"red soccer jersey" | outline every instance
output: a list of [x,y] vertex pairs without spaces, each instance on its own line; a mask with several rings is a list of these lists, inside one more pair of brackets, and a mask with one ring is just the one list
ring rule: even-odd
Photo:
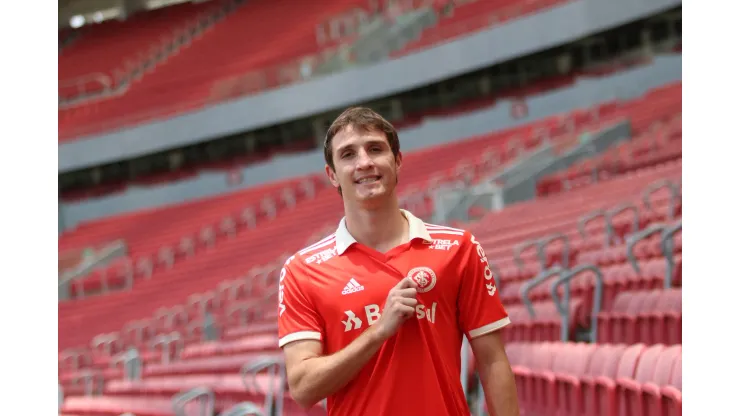
[[406,321],[394,336],[387,341],[351,382],[326,400],[330,416],[435,414],[454,415],[470,415],[460,381],[462,337],[464,333],[470,339],[499,329],[510,323],[496,289],[487,259],[481,246],[469,232],[448,227],[426,224],[406,211],[402,211],[409,221],[410,241],[383,254],[358,243],[348,232],[343,219],[335,233],[297,253],[286,262],[280,277],[279,332],[279,347],[298,340],[314,339],[322,342],[325,354],[332,354],[348,345],[379,318],[389,290],[406,276],[412,277],[420,287],[415,319]]

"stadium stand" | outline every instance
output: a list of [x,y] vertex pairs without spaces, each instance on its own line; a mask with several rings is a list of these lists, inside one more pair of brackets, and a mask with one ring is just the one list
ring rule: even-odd
[[[267,189],[259,188],[232,195],[185,204],[145,213],[139,213],[121,218],[115,217],[103,221],[84,225],[60,238],[60,245],[67,249],[76,248],[76,242],[97,241],[101,242],[116,238],[125,238],[130,246],[129,258],[96,271],[90,276],[76,280],[72,295],[79,297],[92,293],[133,285],[140,278],[158,280],[158,272],[176,268],[181,259],[196,260],[203,249],[220,244],[257,238],[257,234],[247,233],[243,235],[240,231],[256,226],[256,221],[238,228],[221,227],[219,231],[214,231],[215,226],[235,223],[234,216],[242,212],[249,203],[248,195],[259,195],[264,198],[274,192],[279,202],[289,184],[277,183]],[[429,216],[433,207],[430,190],[444,183],[461,178],[473,183],[490,173],[492,155],[502,155],[496,158],[502,163],[515,159],[518,149],[506,140],[513,137],[530,137],[523,142],[528,149],[535,147],[540,136],[534,136],[545,129],[556,144],[573,136],[564,134],[559,116],[523,127],[411,153],[405,158],[404,181],[400,189],[403,195],[404,191],[422,190],[423,200],[414,197],[419,192],[409,195],[409,200],[414,200],[414,208],[418,215]],[[298,199],[291,205],[284,201],[269,208],[275,212],[265,213],[265,199],[262,199],[262,207],[253,207],[251,211],[262,214],[260,218],[275,218],[283,223],[287,221],[280,213],[284,208],[295,208],[301,212],[296,218],[296,224],[311,215],[304,202]],[[574,117],[576,132],[591,128],[621,117],[615,106],[609,104],[602,106],[596,123],[589,118]],[[337,198],[331,190],[319,191],[309,202],[320,207],[335,206]],[[436,172],[431,176],[426,161],[431,159],[435,160]],[[305,183],[303,178],[291,182],[297,185]],[[309,178],[312,183],[319,184],[319,179]],[[488,149],[480,155],[480,147]],[[456,152],[449,152],[453,145]],[[80,312],[83,317],[88,312]]]
[[[77,324],[85,316],[85,330],[78,329],[74,339],[60,336],[60,347],[83,343],[103,328],[124,327],[120,333],[93,340],[93,345],[103,350],[91,355],[93,368],[102,369],[109,366],[111,356],[123,350],[124,343],[141,348],[146,384],[129,383],[115,384],[123,370],[105,370],[103,380],[109,380],[103,397],[73,398],[65,400],[65,411],[75,412],[92,408],[112,414],[121,410],[154,411],[161,406],[150,394],[166,396],[205,383],[217,393],[216,409],[222,410],[242,400],[254,400],[254,396],[238,396],[238,367],[258,353],[274,351],[274,332],[271,336],[269,299],[274,299],[275,270],[286,255],[284,245],[300,246],[310,231],[296,232],[296,225],[311,217],[315,224],[331,224],[339,217],[339,205],[333,210],[325,208],[337,199],[333,189],[325,189],[277,222],[266,223],[251,232],[266,235],[284,235],[277,247],[267,248],[261,238],[245,240],[237,245],[228,241],[214,251],[206,252],[177,268],[163,270],[154,278],[137,284],[132,293],[122,292],[71,303],[60,326]],[[664,160],[662,148],[656,148],[652,165],[647,161],[636,170],[612,171],[608,187],[583,185],[533,202],[516,205],[499,213],[492,213],[470,226],[501,272],[500,290],[515,324],[505,332],[511,342],[554,342],[561,338],[561,316],[546,291],[531,291],[533,315],[519,296],[522,281],[538,273],[536,255],[525,256],[520,267],[510,255],[513,243],[563,232],[573,244],[566,260],[581,264],[592,261],[602,267],[605,282],[603,312],[592,312],[588,294],[595,288],[588,278],[574,279],[571,289],[569,339],[595,319],[604,325],[598,329],[599,340],[652,344],[680,344],[680,296],[671,291],[662,294],[664,267],[651,267],[649,263],[660,256],[654,247],[636,250],[640,272],[625,274],[626,253],[624,237],[638,230],[674,219],[681,206],[671,196],[654,195],[648,207],[639,210],[637,229],[631,229],[632,218],[624,218],[624,211],[608,219],[614,225],[594,234],[594,226],[585,227],[588,236],[578,245],[578,220],[593,211],[618,206],[626,202],[636,204],[643,202],[644,191],[657,181],[680,177],[680,152],[670,161]],[[218,300],[234,286],[218,284],[225,278],[236,276],[252,261],[226,262],[235,252],[250,253],[250,259],[278,258],[272,264],[248,277],[251,281],[262,281],[247,298],[235,296],[232,300],[267,297],[267,308],[251,318],[249,328],[261,321],[266,328],[255,334],[245,334],[235,323],[234,315],[239,309]],[[676,97],[680,97],[680,84],[666,89],[674,100],[663,100],[662,89],[624,108],[635,117],[635,138],[626,143],[639,149],[643,133],[680,140],[680,130],[665,135],[657,126],[676,128]],[[164,355],[150,343],[170,331],[185,333],[178,363],[156,364]],[[625,319],[618,315],[620,289],[649,291],[634,300],[650,297],[657,302],[644,309],[631,309]],[[199,344],[200,335],[193,326],[200,327],[207,308],[226,333],[223,341]],[[407,159],[410,166],[434,153],[436,161],[449,152],[442,146]],[[543,268],[555,266],[562,256],[557,247],[547,249]],[[616,254],[614,259],[599,248],[611,231],[610,242],[621,241],[607,250]],[[439,165],[451,169],[466,152],[461,151]],[[145,393],[149,401],[139,407],[131,397]],[[163,307],[170,307],[169,313],[160,309],[158,317],[149,322],[144,317]],[[66,376],[73,390],[80,375],[74,372]],[[536,215],[543,204],[547,204],[550,215]],[[500,140],[499,151],[506,153],[505,140]],[[202,299],[191,295],[207,289]],[[189,297],[189,302],[178,307],[175,303]],[[188,376],[168,379],[169,374],[184,374]],[[159,295],[167,286],[167,301]],[[214,377],[214,371],[232,378]],[[234,393],[233,401],[220,402]],[[595,253],[606,257],[603,261],[594,257]],[[632,160],[633,153],[621,153]],[[287,240],[287,229],[294,238]],[[416,175],[409,173],[410,184]],[[674,214],[664,213],[669,206]],[[499,224],[509,224],[503,230]],[[639,382],[652,381],[644,377]],[[471,151],[481,146],[470,146]]]
[[[187,33],[199,35],[213,24],[224,4],[220,1],[204,3],[181,3],[173,6],[135,15],[124,21],[109,21],[83,28],[84,33],[77,32],[77,40],[59,53],[60,97],[65,98],[77,95],[81,92],[94,93],[101,88],[111,91],[124,86],[135,78],[141,77],[145,71],[151,71],[158,61],[162,61],[179,52],[184,45],[179,43],[178,34]],[[200,25],[205,21],[211,23]]]
[[[94,26],[95,31],[84,36],[88,41],[77,42],[60,56],[60,97],[70,95],[82,88],[86,93],[95,88],[122,89],[111,96],[59,110],[60,141],[73,140],[85,135],[128,126],[158,118],[169,117],[238,96],[262,91],[302,80],[301,66],[309,57],[333,53],[339,45],[337,41],[318,44],[314,35],[316,24],[367,2],[360,0],[340,0],[326,1],[297,9],[286,2],[245,1],[177,5],[174,11],[163,9],[120,23],[106,23]],[[513,0],[501,2],[473,1],[450,7],[454,16],[444,17],[442,2],[402,2],[412,6],[398,9],[401,13],[431,4],[439,10],[441,23],[394,56],[404,55],[466,33],[488,27],[565,1],[546,0],[526,1]],[[199,34],[185,45],[181,37],[195,31]],[[118,42],[115,36],[124,36],[127,42]],[[153,45],[149,43],[151,38],[163,38]],[[111,43],[121,45],[113,49],[105,46]],[[449,33],[450,27],[457,28],[457,33]],[[346,38],[340,38],[343,43],[352,42]],[[263,44],[264,39],[270,39],[270,45]],[[229,88],[229,94],[218,91]],[[85,65],[75,64],[84,59]]]
[[[681,415],[682,396],[682,187],[682,82],[671,82],[629,99],[611,99],[507,128],[405,152],[403,176],[399,189],[403,206],[425,219],[471,230],[486,252],[512,324],[502,331],[515,376],[523,415]],[[280,266],[298,248],[314,242],[333,231],[342,214],[341,200],[322,174],[309,174],[232,192],[84,222],[59,236],[60,273],[114,241],[126,241],[126,253],[72,279],[68,298],[58,304],[60,416],[169,416],[326,415],[323,402],[306,411],[291,399],[277,342],[277,303]],[[77,139],[81,131],[93,132],[177,114],[235,95],[212,95],[217,82],[239,74],[239,94],[251,94],[299,80],[294,73],[302,57],[332,53],[357,39],[353,33],[316,42],[317,23],[341,18],[369,3],[356,0],[337,0],[299,9],[281,1],[217,1],[185,4],[136,15],[126,22],[106,22],[83,32],[60,30],[60,78],[76,77],[84,84],[60,90],[60,97],[128,84],[119,93],[60,109],[60,142]],[[439,21],[391,56],[397,57],[565,2],[558,0],[456,1],[409,1],[384,11],[386,20],[425,7],[435,7]],[[479,199],[461,217],[446,217],[451,211],[439,201],[444,189],[471,196],[483,184],[533,160],[544,150],[562,163],[554,170],[528,171],[533,198],[493,208]],[[495,414],[486,407],[470,347],[464,345],[461,374],[473,415]],[[626,126],[629,132],[596,151],[596,140]],[[467,103],[443,109],[450,114],[463,114],[472,107]],[[568,158],[589,143],[592,148],[579,159]],[[107,81],[89,81],[89,72],[99,72]],[[151,49],[149,41],[158,38],[157,51]],[[507,180],[497,180],[495,186],[510,186]],[[199,37],[182,42],[197,30]],[[294,72],[279,78],[286,67]]]

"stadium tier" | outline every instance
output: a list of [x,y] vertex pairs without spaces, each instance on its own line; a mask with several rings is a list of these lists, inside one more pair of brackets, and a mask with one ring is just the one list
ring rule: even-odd
[[450,8],[448,12],[441,12],[439,23],[425,30],[420,37],[410,42],[401,49],[392,53],[392,57],[396,57],[411,53],[457,37],[466,35],[477,30],[490,27],[496,24],[502,24],[510,20],[543,10],[543,9],[567,2],[572,0],[533,0],[529,1],[515,0],[502,0],[498,1],[478,1],[458,2],[458,6]]
[[[288,416],[328,414],[325,400],[305,410],[291,397],[278,338],[278,305],[282,299],[280,270],[291,255],[334,232],[343,214],[342,198],[323,173],[319,144],[336,112],[352,104],[374,108],[398,128],[403,160],[398,187],[399,204],[427,222],[470,230],[486,253],[497,292],[512,322],[500,331],[514,374],[522,416],[682,415],[682,89],[680,69],[681,6],[656,12],[652,0],[625,4],[624,22],[608,1],[532,0],[330,0],[300,4],[286,0],[209,0],[119,6],[126,18],[59,30],[59,99],[60,199],[58,339],[59,416]],[[465,340],[458,369],[472,416],[496,415],[487,406],[471,345]],[[417,68],[403,86],[380,80],[397,63],[426,64],[429,59],[448,60],[436,80],[426,80]],[[297,98],[283,105],[270,96],[304,90],[321,105]],[[379,90],[354,96],[346,90],[367,80]],[[330,246],[306,261],[325,262],[334,254]],[[510,45],[479,43],[512,33]],[[207,107],[211,118],[177,117]],[[150,123],[154,124],[104,137],[92,136]],[[240,107],[235,99],[245,97],[261,105]],[[598,19],[615,17],[606,27]]]
[[[172,116],[243,95],[254,93],[303,80],[302,67],[308,62],[317,67],[323,56],[331,56],[340,44],[351,44],[352,37],[318,43],[316,33],[318,24],[357,7],[366,8],[367,0],[336,0],[307,3],[296,9],[291,2],[256,0],[246,1],[215,0],[201,4],[187,3],[149,13],[144,13],[124,22],[107,22],[93,26],[61,54],[59,62],[60,97],[111,90],[105,95],[67,105],[59,110],[59,141],[74,140],[82,136]],[[400,2],[396,13],[406,13],[424,7],[434,7],[440,23],[424,31],[418,38],[393,56],[405,55],[434,44],[556,5],[569,0],[546,0],[464,1],[453,7],[442,1],[424,1]]]
[[[484,215],[479,221],[461,225],[473,231],[498,271],[498,288],[513,322],[504,332],[514,366],[521,403],[528,415],[557,407],[565,414],[611,415],[638,405],[680,415],[681,233],[672,238],[672,264],[663,257],[667,229],[680,230],[681,124],[681,83],[660,88],[630,102],[598,106],[605,113],[598,123],[576,123],[579,132],[599,127],[609,120],[630,119],[634,138],[589,160],[592,176],[554,175],[560,185],[555,192]],[[259,373],[282,360],[276,345],[277,270],[291,252],[333,229],[342,212],[337,191],[312,178],[316,186],[315,196],[298,200],[294,208],[280,207],[274,219],[219,235],[214,245],[199,247],[188,257],[183,252],[171,266],[160,264],[137,278],[132,289],[60,304],[60,381],[66,395],[61,415],[172,414],[172,396],[203,387],[214,393],[213,409],[220,412],[246,400],[263,408],[283,403],[282,415],[305,414],[288,396],[279,399],[284,382]],[[68,247],[87,240],[104,241],[122,233],[140,234],[140,253],[156,253],[161,234],[171,236],[171,245],[188,232],[196,234],[201,226],[218,224],[227,215],[236,216],[259,190],[250,190],[213,200],[209,199],[130,216],[88,224],[64,238]],[[423,190],[430,186],[427,160],[435,160],[435,171],[446,174],[447,181],[466,177],[470,184],[492,172],[480,149],[495,151],[505,160],[515,157],[509,142],[515,137],[536,147],[535,135],[544,125],[556,133],[560,117],[453,144],[455,151],[444,145],[410,153],[405,159],[403,189]],[[569,284],[569,304],[559,304],[569,318],[566,339],[584,339],[598,344],[558,343],[562,338],[563,315],[550,294],[550,284],[566,270],[583,265],[597,265],[603,279],[601,300],[593,304],[596,281],[590,269],[580,270]],[[119,361],[129,345],[138,348],[143,366],[140,380],[128,380]],[[217,341],[202,341],[206,311],[222,335]],[[302,183],[302,178],[268,187],[274,192]],[[472,161],[466,170],[456,169],[462,161]],[[615,164],[596,164],[608,155]],[[559,141],[567,149],[571,135]],[[555,378],[539,376],[549,370]],[[311,414],[325,411],[318,405]],[[571,395],[558,402],[558,394]],[[252,368],[244,363],[263,363]]]
[[552,342],[536,343],[513,343],[508,345],[507,350],[514,370],[523,414],[591,415],[681,415],[681,380],[682,346],[678,345],[669,346],[660,344],[648,345],[637,343],[592,344]]

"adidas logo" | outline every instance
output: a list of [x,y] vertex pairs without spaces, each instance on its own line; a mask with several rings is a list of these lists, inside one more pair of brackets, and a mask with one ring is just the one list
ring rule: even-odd
[[360,285],[353,277],[346,285],[340,294],[345,295],[357,292],[364,290],[364,286]]

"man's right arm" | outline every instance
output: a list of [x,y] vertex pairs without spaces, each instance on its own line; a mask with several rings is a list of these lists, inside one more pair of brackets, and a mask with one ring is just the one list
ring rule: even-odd
[[383,337],[378,334],[377,327],[371,326],[346,347],[331,355],[321,356],[322,345],[319,341],[311,340],[297,341],[284,346],[285,362],[287,372],[289,388],[293,399],[305,408],[309,408],[325,398],[333,394],[350,382],[381,347],[384,341]]
[[283,345],[288,383],[292,397],[304,408],[309,408],[325,398],[335,393],[349,383],[378,351],[385,341],[396,333],[401,324],[415,314],[417,285],[407,277],[389,291],[381,317],[347,346],[330,355],[322,356],[322,342],[312,339],[297,340]]

